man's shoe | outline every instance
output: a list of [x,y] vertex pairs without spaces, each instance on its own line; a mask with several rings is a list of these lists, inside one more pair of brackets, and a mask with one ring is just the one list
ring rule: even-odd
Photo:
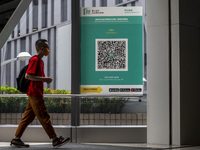
[[10,146],[14,147],[23,148],[28,148],[29,146],[30,145],[26,144],[22,141],[20,140],[22,139],[12,139],[11,144],[10,142]]
[[64,145],[65,144],[70,141],[70,138],[63,138],[61,135],[60,137],[55,139],[52,143],[53,143],[53,148],[57,148]]

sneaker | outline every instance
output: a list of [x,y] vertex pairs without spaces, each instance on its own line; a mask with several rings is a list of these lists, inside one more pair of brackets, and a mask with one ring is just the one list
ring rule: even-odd
[[64,145],[65,144],[70,141],[70,138],[63,138],[61,135],[60,137],[55,139],[52,143],[53,143],[53,148],[57,148]]
[[10,146],[14,147],[23,148],[27,148],[30,146],[28,144],[24,144],[23,140],[22,142],[21,139],[12,139],[11,144],[10,142]]

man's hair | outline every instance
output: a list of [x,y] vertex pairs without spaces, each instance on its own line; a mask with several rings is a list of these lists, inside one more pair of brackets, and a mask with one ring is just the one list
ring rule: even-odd
[[46,47],[47,46],[46,42],[49,42],[45,39],[38,39],[35,43],[36,50],[39,51],[42,47]]

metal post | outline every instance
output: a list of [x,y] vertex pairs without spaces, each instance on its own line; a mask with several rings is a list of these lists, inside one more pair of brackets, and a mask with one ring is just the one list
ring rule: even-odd
[[[72,42],[72,62],[71,69],[72,67],[71,79],[72,83],[71,84],[71,93],[74,94],[79,94],[80,92],[80,1],[78,0],[73,0],[72,3]],[[72,97],[71,106],[71,126],[79,126],[80,124],[80,98],[76,97]]]

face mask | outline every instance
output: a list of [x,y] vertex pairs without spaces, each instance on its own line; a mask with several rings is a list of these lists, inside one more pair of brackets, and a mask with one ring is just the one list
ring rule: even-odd
[[50,51],[47,47],[45,51],[43,51],[43,52],[45,56],[48,56]]

